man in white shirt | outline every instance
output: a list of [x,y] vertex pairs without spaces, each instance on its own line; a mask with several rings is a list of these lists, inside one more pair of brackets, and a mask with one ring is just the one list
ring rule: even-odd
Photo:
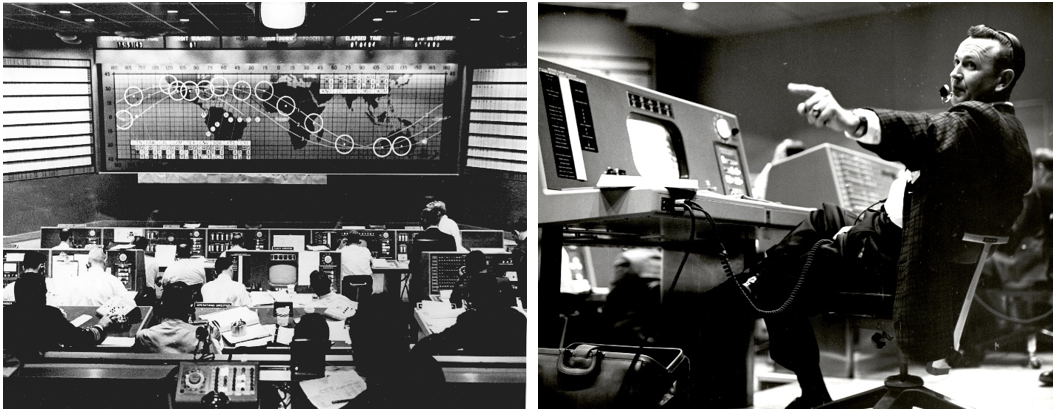
[[427,205],[427,209],[431,208],[435,210],[440,211],[441,215],[440,221],[437,225],[438,229],[454,238],[457,250],[460,252],[467,252],[468,250],[463,247],[461,235],[458,224],[447,215],[446,210],[446,205],[443,201],[434,201]]
[[75,279],[69,287],[65,305],[76,306],[101,306],[112,298],[128,293],[123,283],[111,274],[105,271],[105,253],[101,248],[97,247],[90,250],[88,254],[89,270]]
[[230,303],[234,306],[243,306],[248,307],[252,305],[251,297],[243,284],[233,280],[232,265],[232,259],[228,257],[221,257],[216,260],[214,268],[217,273],[217,278],[207,283],[202,287],[201,292],[204,302],[217,303]]
[[183,243],[177,246],[176,260],[166,268],[161,277],[161,282],[157,285],[160,298],[165,286],[177,282],[182,282],[195,291],[196,296],[200,294],[201,287],[206,281],[206,275],[205,271],[204,260],[200,258],[191,258],[191,254],[190,245]]
[[244,248],[244,240],[240,233],[235,233],[231,241],[231,247],[223,252],[220,257],[227,257],[228,252],[235,251],[245,251],[248,249]]
[[337,251],[341,253],[341,276],[360,275],[372,275],[372,271],[371,260],[372,256],[370,250],[361,244],[360,234],[357,231],[353,230],[342,238]]
[[355,306],[354,302],[348,298],[332,291],[332,280],[328,274],[317,270],[310,273],[310,285],[316,297],[312,299],[310,305],[315,308],[325,308],[347,306]]

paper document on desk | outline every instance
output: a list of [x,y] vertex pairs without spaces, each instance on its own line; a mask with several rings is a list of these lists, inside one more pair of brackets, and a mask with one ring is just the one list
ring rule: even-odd
[[73,320],[70,321],[72,325],[76,327],[80,327],[85,323],[91,320],[92,320],[93,317],[89,315],[85,314],[78,317]]
[[106,347],[132,347],[135,343],[135,337],[107,337],[99,346]]
[[374,258],[372,259],[371,260],[371,267],[374,268],[393,268],[393,265],[389,263],[390,262],[384,259],[378,259]]
[[344,321],[328,321],[327,322],[329,329],[330,334],[329,339],[332,341],[337,341],[349,343],[351,344],[349,332],[345,327]]
[[[288,345],[293,341],[294,330],[293,328],[279,327],[275,325],[264,325],[264,327],[268,333],[270,338],[274,338],[273,343]],[[276,333],[276,329],[278,329],[278,333]]]
[[127,315],[136,308],[135,302],[126,296],[119,295],[113,297],[98,308],[96,312],[100,317],[109,316],[123,316]]
[[358,302],[351,302],[351,305],[345,306],[346,305],[328,307],[323,314],[332,319],[343,321],[355,314],[358,308]]
[[342,407],[362,393],[367,387],[367,382],[352,369],[331,372],[326,377],[317,379],[303,381],[299,384],[307,397],[316,408],[326,409],[334,409]]
[[447,302],[423,301],[419,305],[419,311],[426,317],[435,319],[444,318],[455,318],[465,312],[465,309],[459,308],[452,308],[452,304]]
[[255,306],[267,306],[272,304],[276,301],[273,297],[270,292],[260,291],[254,291],[249,293],[251,297],[252,305]]
[[217,329],[228,343],[235,344],[264,337],[269,337],[268,332],[260,323],[259,317],[256,312],[245,307],[237,307],[235,308],[201,316],[202,319],[209,321],[212,326]]

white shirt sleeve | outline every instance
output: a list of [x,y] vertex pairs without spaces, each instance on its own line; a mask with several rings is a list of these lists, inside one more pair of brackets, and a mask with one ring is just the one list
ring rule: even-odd
[[867,132],[861,137],[856,137],[850,133],[845,133],[846,138],[854,139],[865,144],[876,144],[880,143],[881,136],[880,135],[880,120],[876,113],[872,111],[864,109],[855,109],[851,111],[857,116],[862,116],[866,118],[867,122]]

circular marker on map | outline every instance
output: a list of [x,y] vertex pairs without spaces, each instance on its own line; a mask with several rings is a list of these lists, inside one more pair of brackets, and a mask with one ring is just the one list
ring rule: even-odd
[[[376,139],[372,145],[372,149],[374,153],[377,157],[383,158],[393,153],[393,142],[385,137],[381,137]],[[386,145],[388,146],[387,151],[384,155],[379,153],[379,143],[384,140]]]
[[167,95],[171,95],[173,90],[173,83],[179,83],[179,80],[174,75],[168,74],[162,77],[162,84],[158,86],[161,91]]
[[211,81],[207,80],[203,80],[198,83],[199,96],[204,100],[208,100],[212,99],[215,95],[214,85]]
[[198,86],[198,84],[192,81],[187,81],[182,84],[183,88],[181,92],[181,97],[185,100],[190,102],[196,100],[200,98],[200,92]]
[[243,118],[242,117],[238,117],[237,120],[239,123],[243,122]]
[[117,125],[116,125],[119,130],[128,130],[133,125],[134,117],[129,110],[118,110],[114,116],[117,121]]
[[424,139],[420,141],[419,140],[419,144],[423,144],[423,145],[428,143],[429,138],[425,138],[427,139]]
[[247,100],[252,94],[252,90],[248,82],[240,80],[235,83],[232,89],[232,96],[238,100],[243,101]]
[[211,135],[211,133],[209,132],[207,132],[205,133],[206,137],[210,137]]
[[216,127],[211,126],[209,129],[210,132],[214,132],[216,131]]
[[125,90],[124,94],[123,99],[130,107],[134,107],[139,105],[143,102],[144,98],[142,89],[136,86],[130,86]]
[[260,122],[261,120],[261,118],[259,117],[257,117],[253,120],[256,122]]
[[[314,134],[318,133],[323,130],[323,120],[319,114],[314,113],[310,113],[307,117],[306,115],[304,129],[310,133]],[[314,130],[310,130],[308,124],[310,120],[318,127]],[[312,119],[313,115],[315,118],[315,120]]]
[[[278,101],[276,105],[276,109],[281,115],[289,117],[296,109],[296,103],[292,97],[288,96],[282,96]],[[289,112],[283,110],[285,106],[289,106]]]
[[[333,145],[335,149],[338,153],[343,155],[347,155],[352,152],[355,146],[354,142],[351,136],[347,134],[342,134],[336,138]],[[342,143],[342,140],[347,140],[349,143]],[[341,149],[343,148],[348,148],[345,150]]]
[[[412,148],[412,144],[409,138],[404,136],[400,136],[393,139],[392,144],[392,153],[398,156],[402,157],[408,155]],[[406,141],[406,150],[402,153],[398,151],[398,148],[403,147],[399,144],[401,139]]]
[[[270,81],[260,81],[255,85],[253,92],[254,96],[259,100],[264,101],[270,100],[274,95],[274,88]],[[267,97],[262,97],[259,92],[263,92],[265,88],[260,87],[263,83],[266,87],[268,93]]]
[[207,112],[202,112],[200,116],[204,118],[208,117],[207,116]]
[[227,121],[230,123],[234,122],[234,118],[232,117],[227,117]]
[[218,127],[220,126],[220,122],[218,121],[219,122],[214,122],[214,127]]
[[173,81],[169,86],[167,94],[171,99],[176,100],[182,100],[180,95],[181,91],[182,83],[178,81]]
[[214,88],[213,93],[214,91],[215,96],[220,97],[225,96],[228,90],[230,85],[227,79],[221,76],[215,76],[212,81]]
[[222,116],[226,118],[230,117],[232,115],[228,112],[224,112]]

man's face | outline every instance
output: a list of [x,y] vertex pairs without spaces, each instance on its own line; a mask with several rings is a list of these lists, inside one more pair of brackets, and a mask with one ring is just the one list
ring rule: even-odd
[[966,38],[960,45],[954,56],[954,68],[950,74],[953,98],[951,103],[955,104],[972,100],[984,102],[992,102],[996,100],[994,96],[996,87],[1000,80],[994,63],[1001,46],[998,41],[991,39]]

